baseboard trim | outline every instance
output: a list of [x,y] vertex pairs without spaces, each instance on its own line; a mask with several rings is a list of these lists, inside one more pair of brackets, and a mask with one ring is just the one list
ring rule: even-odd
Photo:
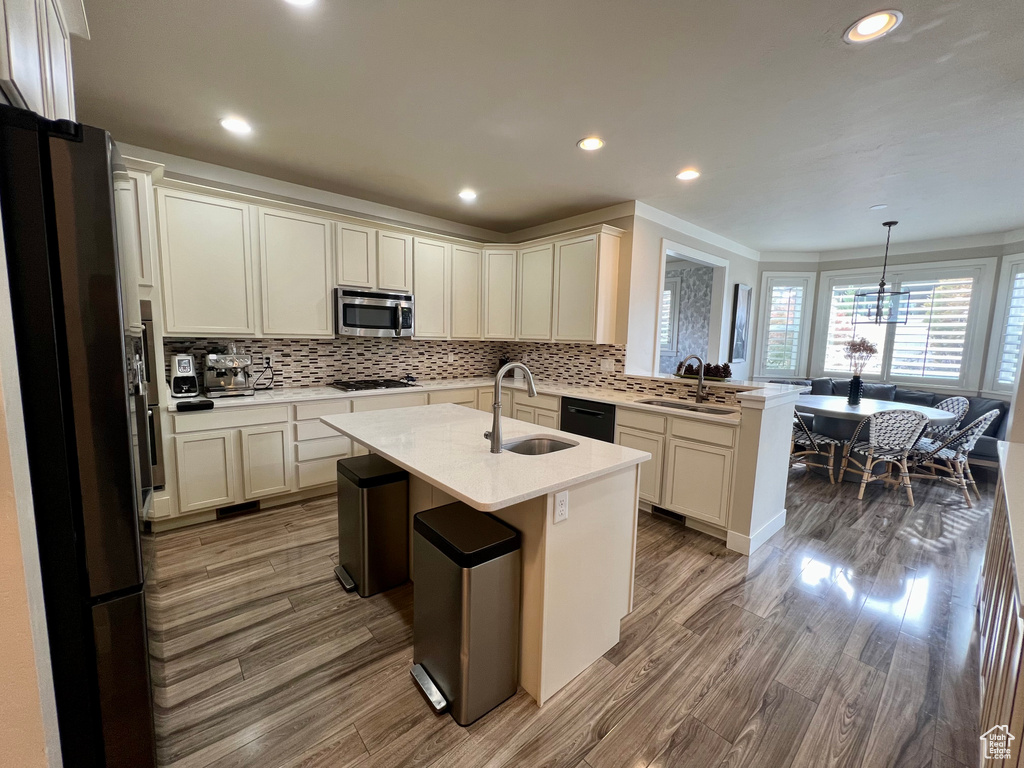
[[745,555],[749,555],[753,553],[772,537],[775,533],[785,526],[787,509],[783,508],[780,512],[750,536],[731,530],[727,532],[726,545],[728,549],[739,552]]

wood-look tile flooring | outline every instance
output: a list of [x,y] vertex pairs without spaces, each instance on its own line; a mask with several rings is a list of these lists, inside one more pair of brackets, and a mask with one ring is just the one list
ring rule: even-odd
[[749,559],[727,551],[719,541],[660,518],[640,515],[635,610],[623,621],[621,642],[540,710],[523,691],[467,729],[430,712],[411,681],[411,586],[367,599],[344,593],[333,577],[336,529],[334,500],[329,498],[150,537],[149,615],[159,757],[161,766],[332,766],[563,766],[570,768],[904,766],[951,768],[978,765],[978,699],[973,597],[987,530],[992,491],[972,510],[949,488],[917,484],[918,507],[908,508],[901,494],[875,487],[858,503],[854,485],[832,486],[798,468],[790,473],[788,526]]

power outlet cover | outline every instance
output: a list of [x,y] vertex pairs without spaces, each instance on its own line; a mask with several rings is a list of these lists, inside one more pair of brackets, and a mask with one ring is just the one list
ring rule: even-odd
[[554,503],[553,518],[554,525],[567,520],[569,515],[569,492],[566,490],[560,492],[555,495]]
[[614,372],[615,368],[615,363],[614,359],[602,359],[600,362],[600,370],[607,372]]

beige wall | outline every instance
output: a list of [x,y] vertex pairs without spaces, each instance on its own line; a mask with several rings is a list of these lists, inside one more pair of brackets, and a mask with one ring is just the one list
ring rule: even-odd
[[[652,375],[661,291],[662,240],[668,240],[726,260],[728,264],[723,315],[720,319],[712,318],[713,323],[721,322],[721,344],[718,350],[709,351],[709,362],[728,362],[729,340],[731,325],[734,285],[740,282],[754,288],[752,310],[756,319],[758,262],[734,252],[722,246],[640,216],[635,216],[632,223],[630,284],[629,289],[627,353],[626,371],[633,374]],[[753,371],[751,355],[746,362],[732,364],[735,379],[747,380]],[[755,338],[756,330],[752,323],[750,330],[752,343]]]
[[2,390],[0,390],[0,637],[2,641],[3,662],[0,669],[0,766],[27,767],[47,765],[46,747],[24,562],[22,555],[18,515]]

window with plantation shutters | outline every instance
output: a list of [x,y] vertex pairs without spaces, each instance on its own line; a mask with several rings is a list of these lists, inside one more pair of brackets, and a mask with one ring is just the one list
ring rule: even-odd
[[810,301],[816,276],[811,273],[765,273],[762,277],[760,304],[758,375],[765,377],[794,378],[806,376],[809,331]]
[[[850,363],[845,356],[845,345],[854,338],[866,338],[877,346],[881,353],[885,344],[886,325],[854,324],[854,305],[855,297],[858,292],[877,290],[877,283],[856,283],[856,284],[833,285],[830,296],[824,367],[825,372],[831,374],[850,374],[851,368]],[[870,359],[864,369],[864,375],[877,375],[881,374],[883,354],[879,354]]]
[[992,390],[1009,393],[1013,391],[1024,345],[1024,257],[1018,256],[1004,265],[1004,271],[1000,287],[1002,305],[998,305],[993,331],[994,346],[990,353],[992,373]]
[[903,281],[898,289],[910,293],[902,299],[909,304],[908,323],[895,325],[890,357],[890,375],[896,377],[915,377],[956,381],[960,379],[966,344],[973,286],[973,277],[930,280]]

